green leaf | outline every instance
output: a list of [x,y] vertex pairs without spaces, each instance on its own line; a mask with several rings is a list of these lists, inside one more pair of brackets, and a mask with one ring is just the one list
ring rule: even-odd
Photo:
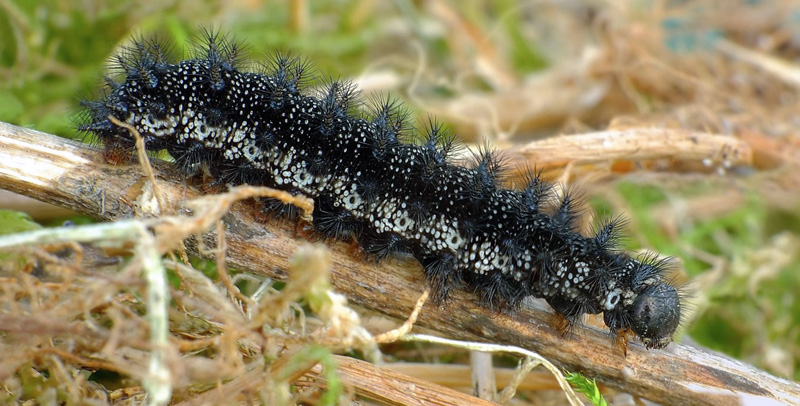
[[566,373],[565,379],[570,383],[575,390],[577,392],[585,395],[594,406],[609,406],[600,392],[594,379],[590,380],[579,373]]

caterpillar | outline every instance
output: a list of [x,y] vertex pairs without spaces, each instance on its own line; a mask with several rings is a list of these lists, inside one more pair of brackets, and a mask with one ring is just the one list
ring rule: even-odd
[[[400,103],[387,98],[377,100],[371,109],[360,107],[353,84],[332,80],[323,91],[307,91],[308,66],[297,58],[277,53],[261,71],[244,70],[240,45],[212,30],[205,32],[193,55],[182,61],[170,59],[167,45],[157,40],[137,39],[114,58],[102,96],[82,102],[85,116],[78,129],[102,141],[107,158],[130,156],[136,146],[128,130],[112,123],[110,115],[139,131],[149,152],[166,150],[184,174],[209,174],[215,183],[264,185],[314,199],[312,226],[321,236],[355,240],[364,252],[378,259],[409,254],[420,262],[434,297],[440,304],[456,286],[474,291],[485,306],[516,308],[526,296],[543,297],[569,327],[585,314],[603,314],[604,323],[619,340],[631,333],[649,349],[666,347],[679,324],[681,312],[681,292],[663,276],[668,263],[651,255],[634,257],[618,248],[620,221],[606,221],[589,237],[578,232],[578,213],[571,193],[555,199],[551,186],[532,168],[514,188],[504,187],[502,160],[488,148],[477,154],[472,165],[459,165],[453,154],[459,146],[453,134],[432,120],[423,128],[414,128]],[[294,215],[293,207],[265,198],[264,209],[290,218]]]

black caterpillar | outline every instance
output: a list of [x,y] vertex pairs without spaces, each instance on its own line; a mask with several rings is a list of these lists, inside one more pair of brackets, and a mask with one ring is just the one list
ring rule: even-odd
[[[604,313],[604,322],[619,339],[632,331],[649,349],[666,347],[680,321],[680,293],[663,276],[666,263],[651,256],[635,258],[617,249],[619,221],[606,222],[592,237],[577,232],[577,213],[570,195],[553,200],[550,186],[530,169],[524,183],[515,189],[503,188],[501,161],[488,150],[479,154],[471,168],[453,164],[454,136],[433,122],[421,132],[410,127],[405,110],[392,100],[380,100],[369,113],[358,108],[353,86],[335,80],[320,94],[303,93],[307,68],[298,59],[280,55],[272,59],[267,72],[243,72],[241,48],[217,33],[207,32],[193,59],[173,63],[159,41],[139,40],[116,57],[113,64],[119,75],[106,79],[107,90],[100,100],[84,102],[86,118],[80,129],[101,139],[108,155],[131,154],[135,144],[128,130],[112,124],[110,115],[138,129],[149,151],[168,150],[179,168],[190,175],[204,169],[217,183],[263,185],[307,196],[314,200],[313,227],[324,236],[345,239],[354,237],[365,252],[379,258],[410,252],[422,265],[435,297],[441,302],[452,287],[467,285],[489,306],[517,306],[525,296],[544,298],[569,326],[584,314]],[[292,208],[267,200],[268,209],[292,215]]]

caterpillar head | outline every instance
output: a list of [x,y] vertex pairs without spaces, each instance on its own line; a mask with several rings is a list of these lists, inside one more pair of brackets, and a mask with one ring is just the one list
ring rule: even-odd
[[631,324],[630,328],[637,335],[647,348],[663,348],[672,341],[672,336],[680,323],[680,298],[676,288],[666,283],[658,283],[647,288],[638,295],[630,309]]
[[649,349],[657,349],[664,348],[672,341],[672,337],[680,322],[681,316],[681,295],[677,288],[663,281],[662,274],[666,265],[666,261],[647,259],[642,260],[630,259],[627,268],[632,279],[631,290],[615,297],[613,291],[608,300],[620,302],[610,311],[606,311],[604,315],[605,322],[613,332],[628,330],[632,331],[641,342]]

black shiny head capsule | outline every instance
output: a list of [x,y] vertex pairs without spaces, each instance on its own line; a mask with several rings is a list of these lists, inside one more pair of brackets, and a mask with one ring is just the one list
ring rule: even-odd
[[[649,349],[658,349],[666,347],[672,340],[673,335],[681,321],[681,291],[665,281],[663,275],[670,262],[670,258],[662,259],[650,256],[637,259],[627,258],[620,279],[612,284],[613,289],[608,291],[603,307],[605,323],[618,338],[624,337],[624,332],[631,332]],[[622,282],[621,286],[616,282]]]
[[666,347],[672,340],[672,336],[679,324],[681,310],[679,293],[676,288],[665,283],[659,283],[649,287],[638,295],[630,310],[631,322],[631,328],[648,349]]

